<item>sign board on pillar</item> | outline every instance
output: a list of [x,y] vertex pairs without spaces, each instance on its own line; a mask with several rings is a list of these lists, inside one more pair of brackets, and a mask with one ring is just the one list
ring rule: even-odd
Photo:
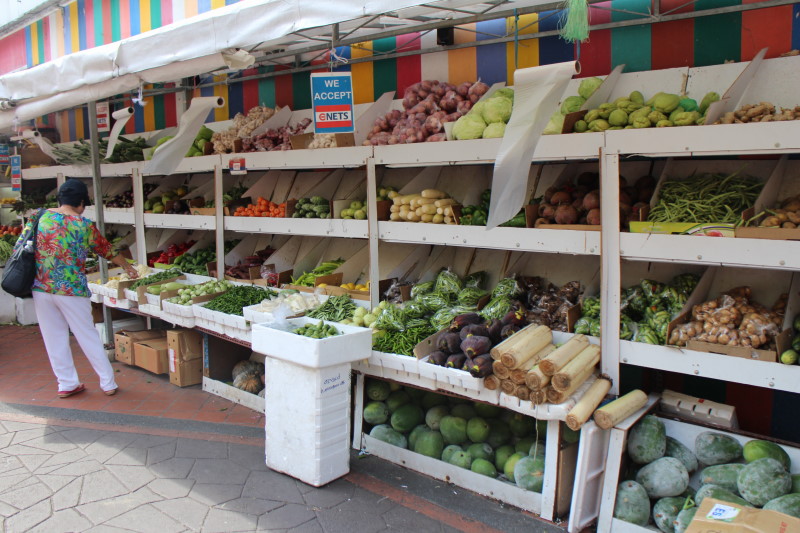
[[350,72],[330,72],[326,73],[311,73],[311,81],[312,101],[315,133],[353,133],[355,128],[354,122],[352,80]]
[[106,132],[110,131],[110,119],[109,102],[99,102],[96,104],[97,116],[97,124],[98,132]]
[[9,157],[10,159],[10,149],[9,145],[4,143],[0,143],[0,166],[6,165],[10,165]]
[[11,178],[12,190],[17,191],[21,190],[21,163],[21,155],[10,155],[11,173]]

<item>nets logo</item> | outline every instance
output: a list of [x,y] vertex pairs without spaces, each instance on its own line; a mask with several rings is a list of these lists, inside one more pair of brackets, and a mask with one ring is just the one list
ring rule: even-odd
[[315,115],[317,124],[321,127],[328,128],[352,127],[353,123],[352,118],[352,107],[348,105],[323,105],[315,107]]

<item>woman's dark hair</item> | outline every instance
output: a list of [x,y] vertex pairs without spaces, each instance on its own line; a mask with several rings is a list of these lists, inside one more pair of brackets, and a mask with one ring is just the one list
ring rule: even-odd
[[60,205],[68,205],[74,207],[79,207],[82,202],[84,206],[88,206],[91,203],[87,186],[79,180],[75,179],[69,179],[58,190],[57,198]]

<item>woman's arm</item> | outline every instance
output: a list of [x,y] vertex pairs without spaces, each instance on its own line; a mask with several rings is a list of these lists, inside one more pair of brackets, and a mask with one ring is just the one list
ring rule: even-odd
[[127,260],[123,255],[118,254],[110,260],[116,265],[123,268],[130,278],[134,279],[138,277],[138,274],[136,270]]

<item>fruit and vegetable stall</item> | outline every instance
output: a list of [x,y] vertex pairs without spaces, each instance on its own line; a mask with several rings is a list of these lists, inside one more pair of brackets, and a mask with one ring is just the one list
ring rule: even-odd
[[[800,105],[795,89],[800,58],[756,55],[751,61],[635,72],[617,67],[607,74],[563,80],[547,98],[533,99],[529,79],[547,79],[546,67],[531,67],[496,83],[471,74],[464,79],[416,79],[355,105],[353,133],[316,134],[311,111],[260,102],[226,119],[188,128],[124,134],[111,154],[101,145],[100,181],[85,216],[103,220],[137,268],[137,280],[117,270],[89,278],[93,301],[146,319],[157,329],[178,328],[199,345],[196,380],[176,379],[267,413],[267,434],[313,410],[317,424],[301,428],[313,445],[301,459],[274,453],[280,435],[268,440],[267,465],[318,486],[347,473],[351,449],[394,462],[559,523],[568,530],[685,532],[705,498],[800,518],[798,428],[776,418],[795,411],[800,380],[800,190],[797,185]],[[22,217],[53,202],[54,189],[66,179],[92,180],[91,142],[84,140],[53,145],[54,166],[23,169],[23,195],[11,206]],[[189,148],[171,173],[151,172],[151,165],[182,140]],[[0,265],[7,259],[20,226],[0,227]],[[501,175],[509,159],[523,153],[510,182]],[[314,394],[305,405],[286,403],[299,390]],[[748,394],[773,406],[769,416],[754,408]],[[171,364],[145,369],[172,376]],[[670,388],[686,394],[677,408]],[[135,358],[119,352],[118,360],[136,365]],[[534,122],[543,131],[521,135]]]

